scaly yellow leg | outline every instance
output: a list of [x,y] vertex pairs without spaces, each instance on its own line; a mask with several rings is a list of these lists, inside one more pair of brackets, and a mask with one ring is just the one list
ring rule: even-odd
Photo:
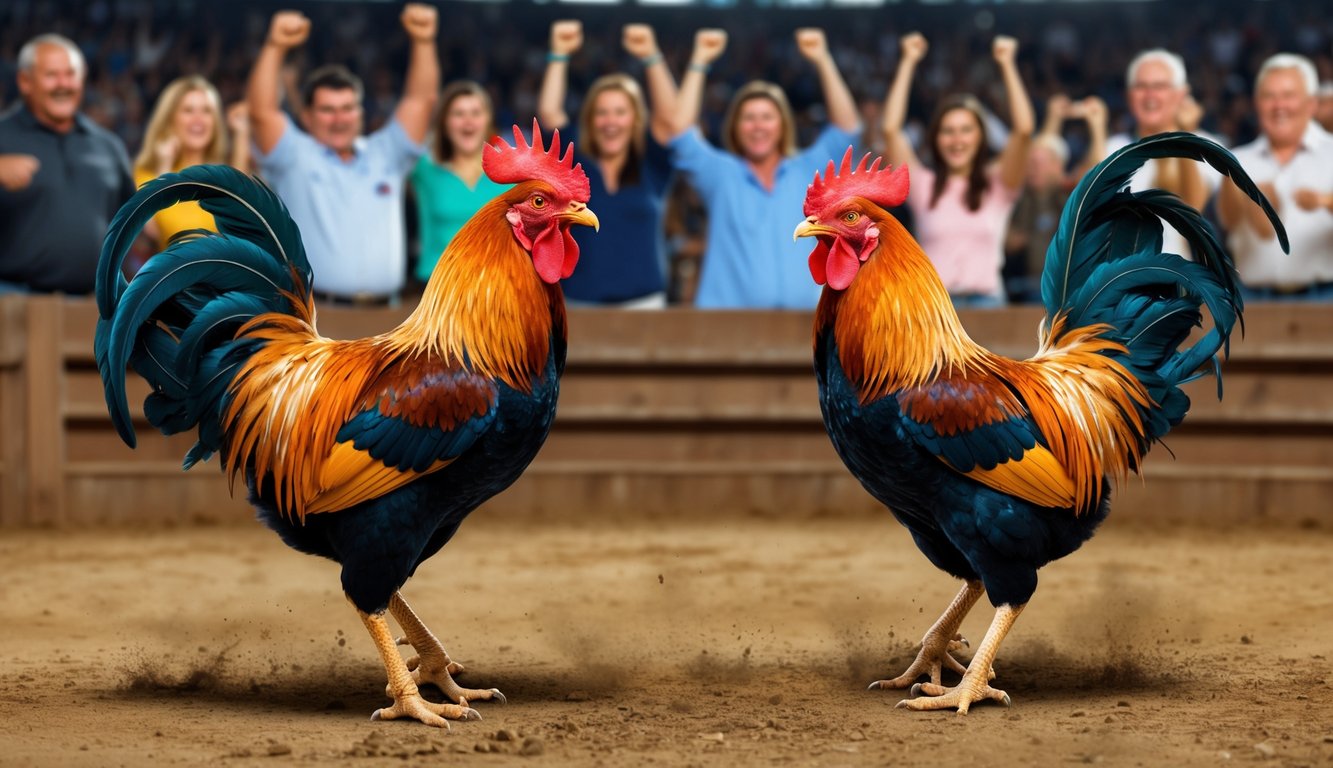
[[999,646],[1026,604],[1015,606],[1006,604],[1000,606],[982,642],[962,679],[956,687],[948,688],[932,683],[913,685],[912,694],[925,693],[928,697],[902,700],[897,706],[917,710],[934,710],[956,707],[959,714],[966,714],[972,703],[987,699],[995,700],[1007,706],[1011,703],[1008,694],[989,685],[992,664]]
[[427,701],[420,695],[419,690],[398,650],[383,613],[368,614],[357,609],[380,654],[388,677],[388,693],[395,701],[391,707],[379,709],[371,715],[374,720],[388,720],[410,717],[432,726],[448,728],[447,719],[467,720],[480,719],[480,714],[468,707],[455,704],[437,704]]
[[418,656],[405,662],[411,672],[413,681],[418,685],[429,683],[438,686],[448,700],[466,707],[469,701],[482,700],[494,700],[504,704],[507,700],[498,689],[468,689],[460,687],[451,676],[464,670],[462,665],[451,660],[440,642],[421,621],[402,597],[400,592],[396,592],[391,599],[388,606],[390,612],[404,630],[405,638],[398,640],[398,644],[409,644],[417,651]]
[[937,685],[941,682],[942,667],[946,666],[952,671],[962,675],[966,673],[966,668],[949,653],[967,645],[967,641],[957,633],[964,618],[985,590],[980,580],[964,581],[963,587],[945,611],[926,633],[921,643],[921,649],[914,661],[904,673],[890,680],[880,680],[870,684],[869,689],[898,689],[910,687],[922,674],[929,674],[931,682]]

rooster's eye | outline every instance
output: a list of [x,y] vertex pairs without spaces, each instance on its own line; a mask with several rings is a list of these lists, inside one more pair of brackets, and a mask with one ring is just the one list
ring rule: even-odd
[[843,221],[848,224],[855,224],[860,217],[859,213],[853,211],[849,211],[842,216]]
[[539,195],[535,195],[531,200],[531,204],[533,208],[537,209],[541,209],[545,207],[547,202],[545,198]]

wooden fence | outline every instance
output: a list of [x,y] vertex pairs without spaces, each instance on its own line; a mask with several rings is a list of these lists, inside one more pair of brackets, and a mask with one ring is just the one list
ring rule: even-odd
[[[840,464],[822,429],[810,362],[811,318],[807,313],[573,310],[570,357],[555,429],[539,457],[516,485],[489,504],[490,514],[615,520],[754,515],[785,517],[882,513]],[[139,405],[148,389],[131,376],[130,399],[139,433],[139,449],[124,447],[108,420],[92,351],[96,307],[89,300],[0,296],[0,526],[217,522],[249,519],[242,492],[232,499],[214,461],[183,473],[179,464],[193,437],[164,438],[142,420]],[[1115,515],[1200,523],[1328,524],[1333,500],[1333,308],[1320,305],[1259,305],[1247,312],[1247,330],[1226,366],[1226,399],[1218,403],[1211,378],[1191,385],[1194,406],[1186,423],[1148,457],[1142,481],[1133,478],[1119,491]],[[1029,307],[964,314],[972,336],[995,351],[1021,357],[1033,352],[1039,312]],[[321,309],[320,328],[333,338],[373,334],[393,326],[406,312]]]

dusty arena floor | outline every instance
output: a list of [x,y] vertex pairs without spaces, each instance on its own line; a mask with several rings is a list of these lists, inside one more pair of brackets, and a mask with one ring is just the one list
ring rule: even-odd
[[[1113,520],[1083,551],[1044,570],[1042,586],[997,659],[998,685],[1011,693],[1013,708],[979,704],[968,717],[894,709],[901,693],[865,691],[867,682],[904,668],[915,642],[953,594],[957,584],[926,565],[902,530],[887,519],[552,525],[489,518],[483,510],[404,592],[467,671],[464,683],[505,691],[509,705],[477,704],[485,720],[456,724],[447,733],[409,722],[371,723],[367,715],[383,703],[383,673],[361,624],[340,593],[335,565],[290,551],[258,525],[145,532],[3,532],[0,540],[0,764],[17,766],[260,765],[684,766],[1031,765],[1098,763],[1109,766],[1328,765],[1333,761],[1333,607],[1329,583],[1333,534],[1326,530],[1146,530]],[[991,615],[983,600],[963,628],[977,642]]]

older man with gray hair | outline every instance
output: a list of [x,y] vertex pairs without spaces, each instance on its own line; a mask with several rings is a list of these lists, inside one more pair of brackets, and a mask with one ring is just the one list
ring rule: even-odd
[[[1114,134],[1107,139],[1106,151],[1108,155],[1137,140],[1165,132],[1186,131],[1217,141],[1215,137],[1198,130],[1204,112],[1190,94],[1184,61],[1180,56],[1161,48],[1141,51],[1127,67],[1127,102],[1135,123],[1133,131]],[[1146,163],[1132,178],[1131,189],[1136,192],[1155,187],[1174,193],[1190,206],[1201,212],[1218,187],[1222,176],[1205,164],[1182,158],[1162,158]],[[1163,251],[1189,257],[1190,251],[1185,239],[1168,226],[1164,230]]]
[[80,112],[86,68],[82,53],[72,41],[52,33],[30,39],[19,52],[17,81],[22,101],[0,117],[0,292],[61,292],[75,294],[91,293],[102,240],[117,209],[135,192],[127,151],[119,139]]
[[1282,52],[1267,59],[1256,76],[1254,100],[1261,131],[1259,139],[1235,149],[1234,154],[1278,211],[1290,238],[1291,254],[1284,254],[1266,217],[1229,179],[1223,183],[1219,200],[1219,214],[1248,297],[1266,300],[1333,300],[1333,138],[1314,119],[1317,106],[1318,78],[1313,62],[1303,56]]

